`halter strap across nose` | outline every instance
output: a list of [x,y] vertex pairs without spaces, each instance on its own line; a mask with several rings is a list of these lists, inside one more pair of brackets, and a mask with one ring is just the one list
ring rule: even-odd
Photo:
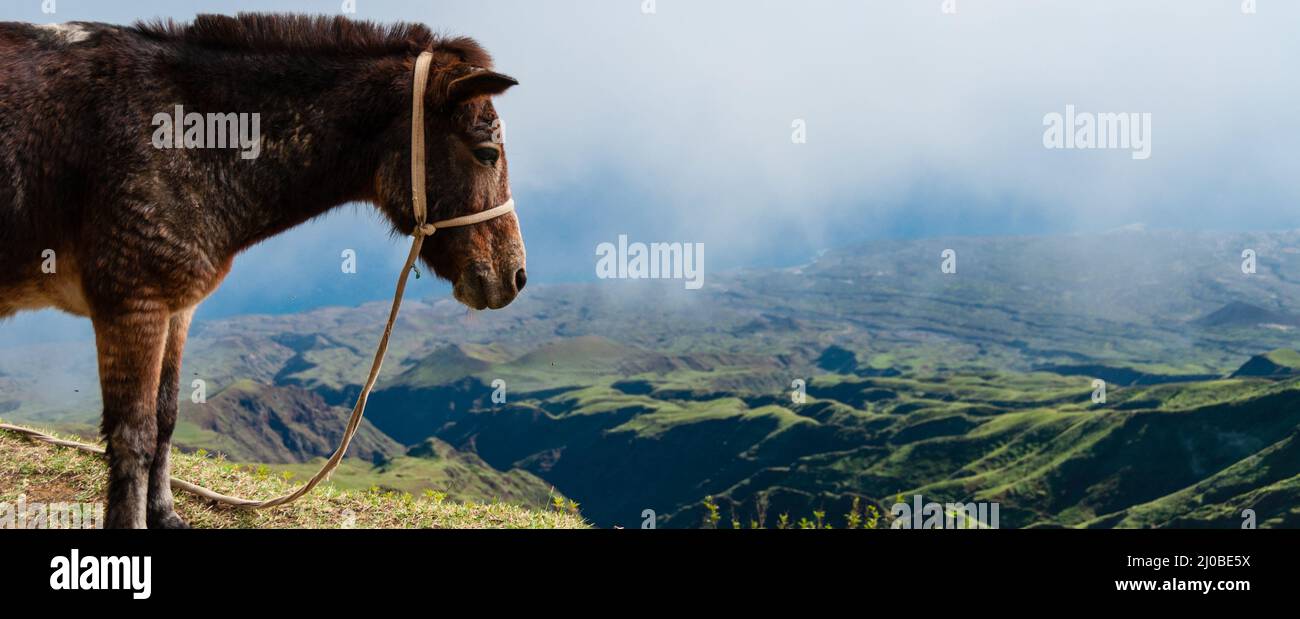
[[427,214],[425,179],[425,160],[426,154],[424,126],[424,95],[426,90],[433,54],[429,52],[423,52],[416,58],[414,72],[411,143],[412,152],[411,167],[413,196],[412,201],[413,212],[416,223],[414,234],[422,236],[431,236],[440,228],[460,227],[487,221],[514,211],[515,207],[512,198],[500,205],[477,213],[426,224]]

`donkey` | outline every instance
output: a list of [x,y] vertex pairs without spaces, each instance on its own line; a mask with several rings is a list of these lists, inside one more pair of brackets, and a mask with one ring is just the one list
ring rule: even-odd
[[[0,265],[0,317],[49,306],[92,320],[103,402],[102,432],[109,461],[106,528],[187,528],[175,511],[169,484],[170,439],[176,422],[181,358],[195,307],[218,287],[241,250],[350,202],[374,204],[399,235],[413,234],[411,155],[413,61],[423,51],[434,55],[424,102],[428,221],[478,213],[510,199],[506,159],[492,99],[518,82],[493,70],[490,55],[472,39],[435,36],[426,26],[406,23],[387,26],[341,18],[241,13],[238,17],[203,15],[188,24],[159,21],[123,26],[81,22],[44,26],[0,22]],[[526,284],[524,245],[514,213],[475,225],[441,231],[424,245],[419,258],[439,277],[453,283],[454,297],[474,310],[508,305]],[[260,135],[255,148],[191,148],[189,120],[182,143],[160,148],[161,119],[178,108],[202,114],[258,114]]]

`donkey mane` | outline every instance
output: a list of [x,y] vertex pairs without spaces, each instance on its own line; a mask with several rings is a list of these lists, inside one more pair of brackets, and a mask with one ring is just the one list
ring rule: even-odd
[[382,24],[339,17],[262,13],[241,13],[234,17],[223,15],[198,15],[190,24],[178,23],[171,19],[158,19],[137,22],[132,29],[144,37],[161,41],[169,41],[216,49],[271,53],[309,53],[354,56],[377,56],[397,54],[417,54],[423,51],[450,53],[461,61],[478,67],[492,68],[492,57],[473,39],[466,37],[444,37],[435,34],[422,24],[404,22]]

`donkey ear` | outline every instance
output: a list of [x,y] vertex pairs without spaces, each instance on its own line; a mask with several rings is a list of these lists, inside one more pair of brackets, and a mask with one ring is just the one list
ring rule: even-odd
[[517,85],[518,81],[506,75],[487,70],[478,70],[467,75],[456,79],[449,84],[448,91],[448,102],[454,106],[478,98],[499,95],[511,87]]

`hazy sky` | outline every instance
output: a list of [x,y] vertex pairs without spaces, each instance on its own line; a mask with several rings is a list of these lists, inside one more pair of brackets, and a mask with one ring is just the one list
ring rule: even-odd
[[[512,178],[529,252],[530,282],[591,279],[596,245],[625,233],[634,240],[705,242],[708,268],[796,262],[821,247],[881,237],[1103,230],[1131,223],[1194,229],[1300,228],[1300,159],[1293,150],[1300,131],[1299,2],[1258,0],[1256,14],[1243,14],[1241,0],[1100,1],[956,0],[957,14],[942,13],[943,0],[829,1],[657,0],[655,14],[643,14],[643,0],[356,0],[357,19],[422,21],[443,32],[474,35],[494,53],[499,68],[522,82],[497,103],[507,125]],[[349,208],[255,248],[236,262],[236,270],[200,316],[345,304],[387,296],[405,248],[366,208]],[[2,0],[0,19],[40,22],[90,20],[126,23],[140,18],[258,10],[338,13],[343,1],[57,1],[56,15],[42,15],[40,0]],[[1045,150],[1043,118],[1070,105],[1084,112],[1130,112],[1151,114],[1151,158],[1134,161],[1125,150]],[[345,247],[358,250],[360,274],[341,276],[338,255]],[[807,143],[792,144],[792,122],[806,122]],[[445,294],[425,277],[415,294]]]

